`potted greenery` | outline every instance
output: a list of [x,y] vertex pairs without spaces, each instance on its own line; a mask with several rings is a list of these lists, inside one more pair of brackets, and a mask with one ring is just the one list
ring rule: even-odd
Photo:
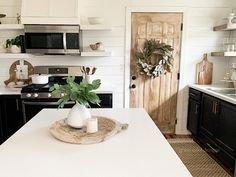
[[51,87],[50,86],[50,91],[52,91],[52,94],[57,95],[66,94],[58,100],[58,102],[59,108],[63,108],[66,102],[71,101],[75,101],[76,104],[73,106],[69,113],[67,117],[67,124],[75,128],[80,128],[84,126],[85,124],[85,120],[92,117],[88,109],[86,108],[90,106],[90,103],[99,105],[100,101],[99,96],[98,98],[97,94],[93,91],[99,88],[100,84],[101,84],[100,79],[96,80],[94,80],[91,84],[87,82],[84,80],[79,84],[75,82],[74,83],[75,77],[71,76],[67,78],[67,84],[63,85],[55,84]]
[[11,39],[7,39],[6,42],[6,48],[9,49],[10,52],[13,53],[21,53],[21,37],[19,36],[14,37],[16,38]]

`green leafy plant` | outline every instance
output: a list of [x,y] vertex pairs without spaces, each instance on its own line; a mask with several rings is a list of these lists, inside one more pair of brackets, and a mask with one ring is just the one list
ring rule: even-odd
[[8,48],[13,45],[15,45],[19,47],[21,46],[21,37],[19,36],[14,37],[16,38],[11,39],[7,39],[6,42],[6,48]]
[[52,94],[59,95],[62,93],[66,94],[58,100],[58,102],[59,108],[63,108],[66,102],[70,101],[74,101],[82,105],[85,105],[86,107],[90,107],[90,103],[99,105],[100,101],[99,96],[98,98],[97,94],[93,91],[99,88],[100,84],[101,84],[100,79],[94,80],[91,84],[87,83],[88,82],[84,80],[79,84],[75,82],[74,83],[75,77],[73,76],[68,76],[66,82],[67,80],[67,84],[63,85],[55,84],[51,87],[50,86],[50,91],[52,91]]

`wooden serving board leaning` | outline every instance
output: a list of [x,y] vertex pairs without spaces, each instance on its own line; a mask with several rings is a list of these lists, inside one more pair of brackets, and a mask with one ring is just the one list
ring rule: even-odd
[[55,122],[50,128],[50,133],[56,138],[64,142],[76,144],[90,144],[102,142],[113,136],[118,133],[128,128],[128,124],[122,124],[116,120],[104,117],[102,117],[96,116],[98,120],[98,131],[95,133],[86,133],[86,127],[85,127],[81,129],[77,129],[73,128],[66,124],[66,119],[60,120]]
[[[7,85],[11,82],[16,82],[18,80],[16,72],[17,70],[17,65],[20,65],[21,62],[20,60],[15,61],[10,67],[9,70],[9,79],[4,81],[5,85]],[[33,68],[32,64],[25,60],[22,61],[24,63],[21,64],[29,66],[27,67],[28,69],[28,76],[32,75],[33,73]],[[29,76],[28,78],[23,81],[27,84],[29,84],[30,80]]]
[[213,63],[209,62],[207,58],[207,54],[204,54],[203,60],[197,64],[197,84],[203,85],[206,84],[211,84],[212,82],[213,65]]

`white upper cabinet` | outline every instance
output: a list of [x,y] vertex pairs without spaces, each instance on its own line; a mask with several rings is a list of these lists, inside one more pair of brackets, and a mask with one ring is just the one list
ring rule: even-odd
[[49,15],[49,9],[50,1],[48,0],[22,0],[22,5],[21,16],[24,17],[48,17]]
[[49,10],[50,16],[57,17],[68,17],[72,18],[74,17],[78,17],[78,0],[50,0],[50,12]]
[[79,22],[78,1],[79,0],[22,0],[21,19],[22,24],[78,24]]

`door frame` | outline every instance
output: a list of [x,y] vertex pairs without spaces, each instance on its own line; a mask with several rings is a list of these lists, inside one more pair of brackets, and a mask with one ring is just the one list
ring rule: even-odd
[[[184,106],[184,95],[181,91],[185,86],[186,84],[183,77],[184,73],[184,67],[186,52],[187,44],[186,46],[187,26],[187,20],[188,9],[184,7],[126,7],[126,16],[125,37],[126,35],[125,44],[125,61],[124,76],[124,106],[125,108],[129,108],[130,95],[130,65],[131,43],[131,14],[134,12],[170,12],[183,13],[183,26],[181,42],[180,64],[180,77],[178,89],[177,104],[177,116],[176,114],[177,120],[178,120],[176,125],[175,132],[177,134],[182,134],[184,129],[186,129],[185,127],[187,120],[184,121],[183,118],[187,117],[186,113],[181,110],[185,109]],[[184,133],[188,133],[189,132],[184,132]]]

